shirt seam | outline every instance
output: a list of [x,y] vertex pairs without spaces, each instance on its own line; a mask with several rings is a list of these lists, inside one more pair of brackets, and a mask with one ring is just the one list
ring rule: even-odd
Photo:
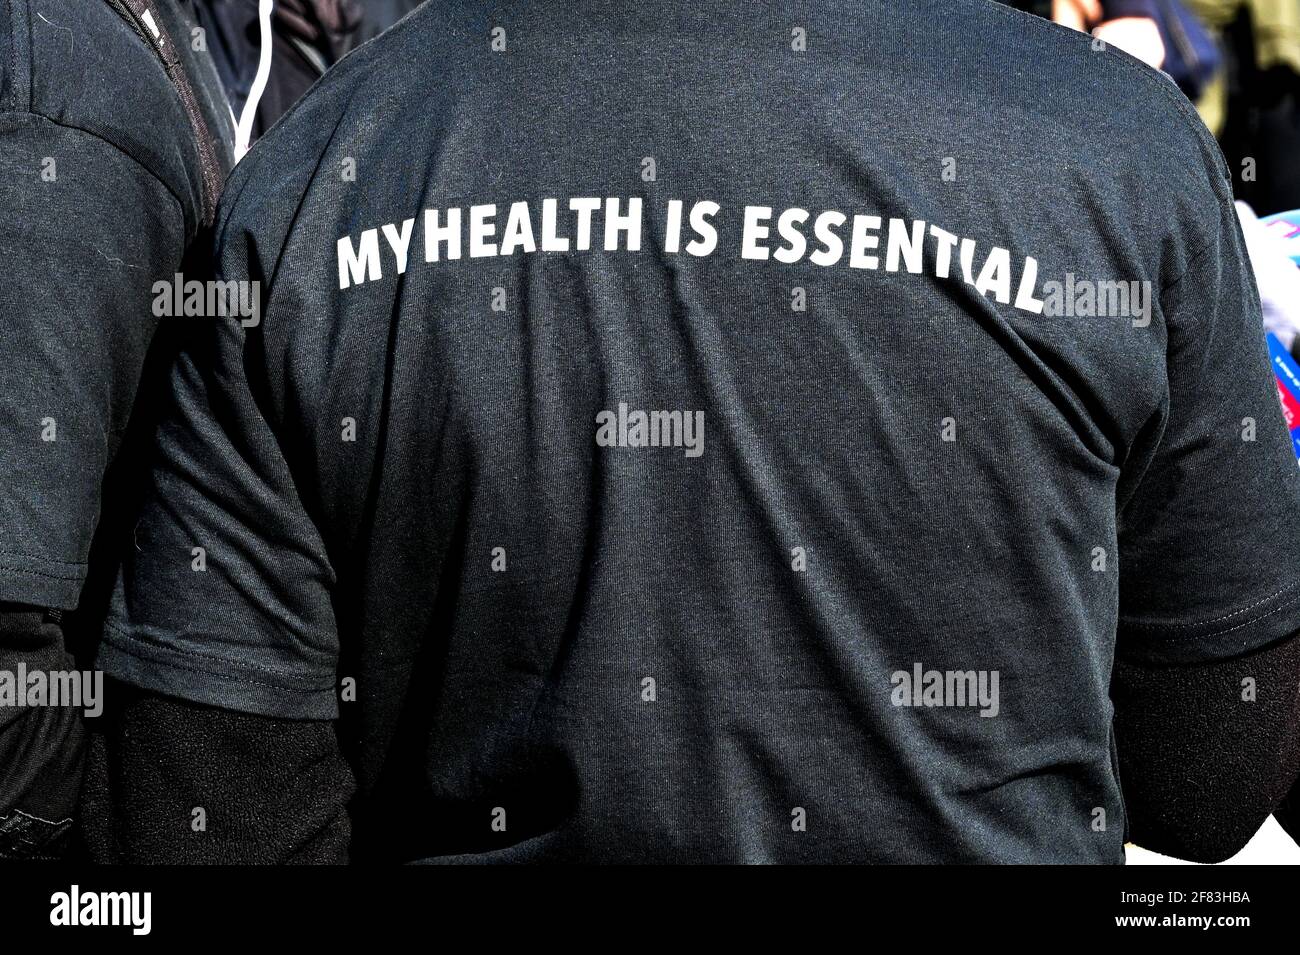
[[[0,562],[0,573],[6,573],[39,577],[54,580],[68,582],[80,582],[85,576],[84,572],[69,575],[49,573],[25,567],[15,566]],[[72,566],[85,567],[85,564]]]
[[68,561],[41,555],[31,554],[10,550],[0,549],[0,557],[15,557],[74,567],[86,567],[87,561]]
[[[18,28],[18,16],[16,4],[22,0],[4,0],[7,17],[11,50],[9,61],[11,87],[9,99],[16,110],[23,106],[24,100],[29,107],[31,98],[30,51],[24,61],[27,68],[25,76],[20,76],[20,47],[24,42],[30,48],[29,24],[30,16],[25,17],[21,37]],[[6,111],[10,108],[5,106]]]
[[29,117],[47,122],[57,127],[78,132],[105,144],[130,161],[166,190],[176,204],[177,211],[185,222],[185,204],[173,187],[169,184],[142,160],[111,140],[86,128],[59,121],[45,114],[29,109],[6,109],[1,112],[4,116]]
[[[1131,630],[1168,630],[1185,631],[1225,621],[1252,610],[1294,590],[1300,583],[1296,582],[1245,608],[1223,616],[1199,622],[1182,624],[1170,623],[1128,623],[1121,621],[1121,627]],[[1283,602],[1273,609],[1234,626],[1196,635],[1201,638],[1220,636],[1252,625],[1300,603],[1300,592],[1293,597]],[[1181,632],[1145,638],[1156,640],[1183,639]]]
[[[254,671],[293,679],[282,671],[252,663],[235,663],[226,658],[190,649],[173,646],[148,647],[148,653],[140,652],[140,643],[133,635],[110,620],[105,620],[104,625],[104,640],[121,652],[145,663],[160,663],[235,682],[294,692],[317,693],[332,690],[334,683],[332,676],[328,684],[323,683],[315,687],[295,686],[279,683],[264,683],[226,671],[198,666],[188,666],[179,661],[165,659],[171,656],[190,657],[219,664],[231,671]],[[123,639],[113,639],[113,634]],[[150,654],[156,655],[152,660]]]

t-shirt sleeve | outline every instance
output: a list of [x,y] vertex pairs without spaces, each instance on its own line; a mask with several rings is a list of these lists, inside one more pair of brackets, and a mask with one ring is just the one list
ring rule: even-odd
[[98,517],[105,471],[127,423],[146,356],[157,322],[150,307],[152,283],[175,270],[185,246],[185,220],[178,200],[149,170],[102,138],[29,113],[0,113],[0,302],[4,339],[0,352],[0,600],[69,610],[76,606],[85,576],[87,558]]
[[[266,376],[253,370],[265,366],[245,355],[262,352],[261,328],[246,328],[234,317],[198,320],[186,333],[172,375],[170,403],[157,436],[151,487],[118,581],[99,654],[99,665],[111,676],[148,690],[191,701],[259,715],[303,719],[327,719],[337,717],[336,678],[338,639],[331,597],[336,580],[321,535],[303,503],[272,415]],[[246,275],[228,272],[221,279],[246,280]]]
[[1117,652],[1133,662],[1197,663],[1223,659],[1256,650],[1300,631],[1300,473],[1283,416],[1262,326],[1259,300],[1232,203],[1225,198],[1208,242],[1193,255],[1182,275],[1164,289],[1160,299],[1167,334],[1168,407],[1159,441],[1134,494],[1120,513],[1120,619]]

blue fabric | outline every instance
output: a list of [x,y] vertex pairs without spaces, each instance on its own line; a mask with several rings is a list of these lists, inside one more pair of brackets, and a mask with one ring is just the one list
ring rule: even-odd
[[1163,69],[1193,99],[1199,96],[1222,64],[1222,56],[1211,35],[1191,11],[1178,0],[1156,0],[1156,19],[1160,28],[1166,51],[1166,59]]

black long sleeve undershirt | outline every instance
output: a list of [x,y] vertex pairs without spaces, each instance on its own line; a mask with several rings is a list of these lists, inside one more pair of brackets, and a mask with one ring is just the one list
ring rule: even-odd
[[353,774],[341,754],[333,722],[268,718],[184,702],[110,681],[106,693],[110,708],[91,735],[80,815],[82,836],[92,860],[105,863],[192,864],[346,864],[351,833],[347,804],[354,790]]
[[[1257,652],[1226,661],[1192,666],[1147,666],[1117,661],[1112,680],[1116,738],[1131,841],[1155,852],[1199,862],[1221,862],[1242,849],[1273,811],[1277,810],[1300,774],[1300,638],[1300,634]],[[1254,699],[1248,699],[1248,681],[1253,681]]]
[[[81,777],[84,746],[83,710],[67,706],[0,706],[0,861],[55,860],[64,857],[68,848]],[[64,671],[76,668],[65,647],[61,627],[44,609],[0,602],[0,671],[16,674],[21,663],[30,671]]]
[[[340,753],[333,723],[252,716],[183,702],[112,683],[108,699],[117,701],[92,737],[81,816],[91,857],[104,862],[199,863],[342,863],[348,860],[350,829],[346,805],[355,788],[351,773]],[[1193,666],[1143,666],[1117,661],[1112,686],[1117,741],[1131,841],[1155,851],[1200,862],[1218,862],[1238,852],[1280,804],[1300,773],[1300,639],[1299,635],[1255,653],[1227,661]],[[205,811],[206,831],[195,830],[195,808]],[[1254,699],[1246,691],[1247,679],[1254,682]]]

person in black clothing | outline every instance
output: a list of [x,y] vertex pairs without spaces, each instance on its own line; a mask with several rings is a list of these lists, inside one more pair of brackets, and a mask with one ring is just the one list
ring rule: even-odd
[[126,524],[121,524],[140,464],[132,434],[153,431],[132,414],[160,319],[153,309],[155,282],[205,265],[206,237],[231,156],[232,121],[212,64],[189,43],[195,24],[190,0],[13,0],[0,6],[0,246],[4,269],[0,298],[7,343],[0,357],[0,858],[52,858],[67,851],[81,772],[86,713],[102,706],[29,706],[20,675],[63,673],[91,663]]
[[1295,690],[1300,674],[1300,481],[1267,363],[1260,314],[1221,153],[1170,81],[1122,52],[984,0],[895,0],[855,4],[577,2],[550,5],[453,1],[427,5],[335,66],[238,167],[219,214],[220,276],[266,283],[264,321],[199,327],[176,366],[147,503],[118,583],[98,662],[133,689],[97,743],[85,807],[92,851],[106,861],[728,861],[1121,862],[1126,834],[1157,850],[1209,860],[1234,852],[1276,805],[1297,772]]

